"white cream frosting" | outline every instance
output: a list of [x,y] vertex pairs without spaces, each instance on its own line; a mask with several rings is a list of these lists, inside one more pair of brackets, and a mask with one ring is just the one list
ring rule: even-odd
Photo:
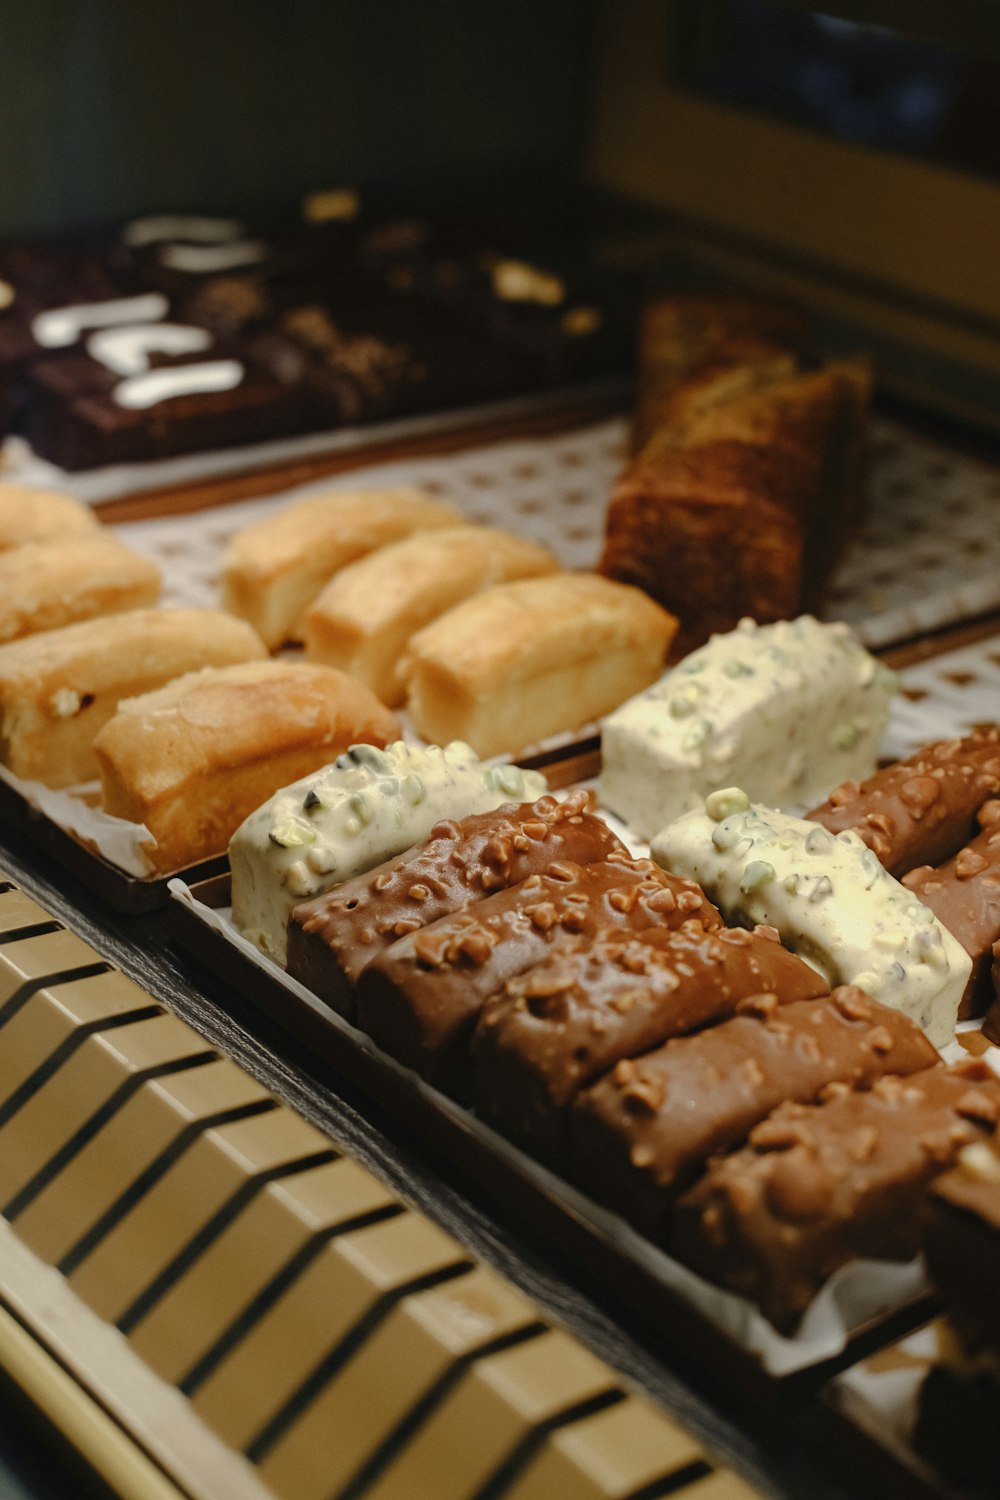
[[805,810],[846,779],[867,777],[873,771],[896,685],[895,675],[875,661],[845,624],[824,624],[805,614],[797,619],[760,626],[748,619],[731,632],[717,635],[608,717],[603,726],[599,799],[638,835],[649,839],[670,820],[695,806],[713,789],[737,779],[751,798],[780,808]]
[[663,868],[698,882],[731,923],[752,928],[759,923],[777,928],[783,944],[813,966],[831,985],[856,984],[875,1000],[907,1013],[939,1048],[952,1039],[960,1000],[972,968],[968,954],[922,903],[889,874],[853,830],[833,835],[818,824],[751,803],[743,789],[727,788],[714,791],[699,809],[686,813],[666,826],[652,841],[652,856]]
[[246,819],[230,841],[233,921],[239,931],[267,954],[284,963],[287,917],[294,905],[384,861],[424,838],[439,819],[487,811],[507,801],[534,801],[547,790],[544,776],[509,765],[484,765],[467,744],[457,741],[445,746],[414,747],[399,741],[382,750],[366,745],[354,746],[335,762],[279,791]]

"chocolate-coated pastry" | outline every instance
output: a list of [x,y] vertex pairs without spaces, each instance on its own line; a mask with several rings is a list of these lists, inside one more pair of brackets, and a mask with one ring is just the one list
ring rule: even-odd
[[531,804],[505,804],[494,811],[437,823],[426,840],[407,852],[294,908],[288,922],[287,970],[339,1013],[353,1020],[356,1010],[354,988],[364,967],[395,940],[543,870],[555,861],[568,860],[581,864],[603,859],[613,851],[626,852],[623,845],[602,820],[585,811],[587,795],[580,791],[559,802],[548,795]]
[[543,873],[394,944],[362,974],[358,1003],[359,1024],[389,1053],[452,1093],[467,1094],[471,1075],[469,1043],[483,1003],[509,980],[545,959],[554,946],[574,941],[586,944],[608,927],[638,931],[652,927],[677,927],[696,917],[704,927],[719,926],[722,920],[695,884],[660,871],[652,862],[615,855],[583,868],[567,859],[549,865]]
[[622,1059],[632,1058],[675,1037],[731,1015],[743,998],[767,992],[783,1002],[826,995],[829,986],[813,969],[782,947],[774,929],[707,929],[692,919],[677,929],[600,933],[591,944],[556,953],[509,983],[486,1004],[473,1041],[476,1112],[527,1149],[555,1162],[561,1155],[564,1113],[578,1091]]
[[785,1100],[813,1101],[829,1083],[840,1082],[865,1087],[886,1073],[908,1074],[933,1065],[939,1056],[922,1031],[903,1013],[878,1004],[854,986],[837,988],[828,999],[797,1000],[779,1006],[776,994],[751,996],[736,1007],[736,1016],[694,1035],[679,1037],[646,1054],[622,1062],[580,1095],[566,1119],[568,1174],[598,1201],[617,1210],[653,1239],[663,1240],[668,1230],[672,1205],[710,1155],[733,1147],[746,1137],[749,1130]]
[[984,1013],[993,993],[991,966],[993,945],[1000,937],[1000,821],[987,825],[979,835],[941,866],[922,865],[912,870],[903,878],[903,882],[963,946],[973,960],[972,972],[959,1006],[958,1020]]
[[1000,1079],[984,1062],[972,1059],[951,1065],[937,1065],[906,1077],[886,1076],[867,1090],[829,1089],[822,1104],[785,1103],[752,1130],[747,1145],[729,1156],[714,1158],[701,1180],[678,1200],[668,1246],[672,1253],[703,1276],[754,1300],[778,1329],[790,1331],[830,1274],[856,1257],[907,1260],[919,1250],[929,1184],[954,1163],[963,1147],[986,1137],[1000,1120]]
[[835,833],[852,828],[873,851],[890,874],[899,877],[921,864],[937,865],[953,856],[976,832],[976,815],[982,805],[1000,790],[1000,730],[995,727],[962,739],[937,742],[922,748],[917,754],[883,769],[861,783],[849,781],[834,790],[827,801],[806,815]]

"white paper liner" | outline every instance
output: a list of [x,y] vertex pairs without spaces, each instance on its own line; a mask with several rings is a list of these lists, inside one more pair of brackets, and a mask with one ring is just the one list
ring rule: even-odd
[[561,1202],[569,1212],[646,1269],[760,1362],[764,1370],[775,1376],[786,1376],[838,1355],[853,1336],[869,1324],[924,1294],[927,1286],[920,1261],[897,1263],[857,1260],[834,1274],[812,1303],[794,1336],[780,1335],[749,1300],[708,1283],[641,1236],[619,1216],[600,1207],[464,1109],[385,1054],[365,1034],[331,1011],[311,992],[241,936],[232,924],[230,908],[210,908],[179,877],[169,880],[169,894],[305,1006],[392,1072],[397,1074],[426,1099],[542,1191]]
[[937,1348],[936,1321],[923,1326],[891,1346],[892,1360],[887,1360],[884,1354],[861,1362],[838,1375],[830,1385],[829,1396],[835,1407],[871,1438],[905,1464],[931,1481],[941,1483],[913,1448],[913,1438],[918,1417],[921,1387],[935,1362]]
[[157,872],[144,847],[156,843],[147,827],[112,816],[84,800],[85,793],[100,791],[97,782],[68,790],[55,790],[39,782],[18,777],[0,764],[0,778],[31,807],[129,875],[144,878]]

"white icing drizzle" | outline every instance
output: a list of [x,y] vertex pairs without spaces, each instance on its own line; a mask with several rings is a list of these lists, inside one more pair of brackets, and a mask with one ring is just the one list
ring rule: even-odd
[[161,293],[154,292],[99,302],[77,304],[48,309],[36,315],[32,323],[32,334],[38,344],[46,348],[69,347],[77,341],[84,330],[140,322],[147,323],[157,321],[165,317],[169,309],[168,299]]
[[151,215],[134,220],[125,226],[121,236],[123,242],[130,247],[137,248],[165,241],[180,239],[206,244],[216,244],[237,239],[243,235],[245,227],[241,221],[231,218],[190,215]]
[[238,240],[216,245],[169,244],[160,249],[158,257],[161,264],[170,269],[193,274],[215,273],[258,263],[263,260],[267,252],[266,244],[260,240]]
[[142,374],[150,368],[149,353],[155,352],[173,356],[206,351],[214,341],[208,330],[190,326],[167,323],[126,325],[118,328],[102,330],[90,336],[86,343],[87,354],[117,374],[126,377]]
[[171,368],[156,369],[125,379],[114,391],[113,398],[118,405],[132,410],[145,409],[170,399],[186,395],[226,391],[237,387],[244,378],[244,366],[237,360],[220,360]]

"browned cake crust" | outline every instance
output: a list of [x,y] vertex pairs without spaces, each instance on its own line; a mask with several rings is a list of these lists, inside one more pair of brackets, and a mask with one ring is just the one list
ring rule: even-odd
[[728,369],[684,386],[667,404],[663,421],[616,485],[608,511],[600,572],[640,587],[682,620],[673,654],[683,654],[748,615],[761,622],[790,617],[816,605],[857,508],[859,454],[871,374],[864,365],[847,363],[807,372],[770,367],[746,371],[742,381]]
[[711,1162],[703,1178],[677,1202],[669,1249],[705,1277],[755,1300],[774,1326],[789,1331],[831,1274],[856,1256],[905,1261],[918,1251],[929,1183],[954,1164],[962,1147],[986,1136],[1000,1117],[1000,1079],[983,1062],[972,1059],[948,1066],[941,1064],[904,1078],[884,1077],[866,1091],[837,1090],[820,1105],[784,1104],[753,1129],[746,1147]]
[[978,809],[1000,790],[1000,729],[993,728],[969,737],[930,744],[911,757],[880,770],[862,783],[849,781],[834,790],[827,801],[806,815],[834,833],[853,828],[891,874],[900,877],[920,864],[937,865],[950,858],[976,834]]
[[841,987],[829,999],[797,1000],[779,1005],[780,994],[757,995],[739,1003],[735,1017],[695,1035],[679,1037],[646,1054],[621,1063],[581,1095],[567,1118],[569,1175],[599,1201],[617,1210],[653,1239],[666,1238],[673,1203],[711,1155],[738,1145],[753,1127],[786,1099],[810,1103],[833,1081],[866,1087],[885,1073],[909,1074],[935,1064],[939,1055],[923,1033],[904,1013],[877,1004],[855,987]]
[[698,372],[729,367],[756,367],[784,357],[791,366],[795,354],[806,349],[810,335],[808,320],[800,310],[778,302],[737,292],[670,294],[653,297],[645,306],[640,324],[638,358],[638,390],[632,437],[633,453],[640,450],[662,418],[668,402],[678,388]]
[[294,908],[288,922],[287,971],[349,1020],[356,1016],[355,985],[364,967],[392,942],[486,896],[515,884],[563,859],[584,864],[627,850],[602,820],[585,811],[587,795],[580,791],[559,802],[546,795],[533,804],[506,804],[493,811],[438,823],[424,842],[382,865]]
[[[991,967],[993,945],[1000,937],[1000,821],[994,821],[942,866],[921,865],[905,874],[903,882],[962,945],[972,958],[973,968],[959,1007],[958,1020],[983,1014],[994,994]],[[1000,810],[1000,803],[990,802],[985,806]]]
[[556,953],[511,982],[486,1005],[473,1042],[475,1074],[474,1096],[477,1112],[521,1145],[555,1163],[561,1159],[563,1113],[579,1090],[611,1067],[681,1034],[731,1015],[744,997],[769,991],[787,1001],[825,995],[829,987],[811,968],[782,947],[773,929],[708,929],[692,919],[676,930],[601,933],[588,945]]
[[471,1076],[470,1040],[483,1003],[513,977],[545,959],[553,947],[575,940],[586,944],[606,928],[637,931],[651,927],[678,927],[694,916],[705,926],[718,926],[722,920],[697,885],[665,872],[651,862],[614,854],[584,867],[563,859],[525,882],[393,944],[363,972],[359,987],[358,1022],[382,1048],[449,1092],[467,1093]]

